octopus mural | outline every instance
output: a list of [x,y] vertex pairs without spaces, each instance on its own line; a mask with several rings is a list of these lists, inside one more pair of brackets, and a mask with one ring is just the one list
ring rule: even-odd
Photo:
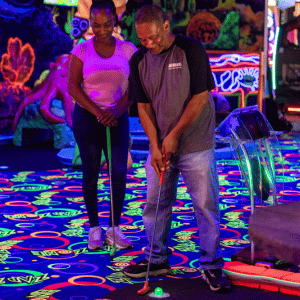
[[[25,107],[41,99],[39,110],[41,116],[47,121],[54,124],[62,123],[67,122],[68,126],[72,128],[72,116],[74,108],[74,104],[72,98],[68,93],[67,88],[67,81],[69,58],[69,54],[63,54],[58,57],[55,62],[50,64],[50,69],[49,73],[43,82],[39,84],[33,89],[31,94],[27,97],[24,100],[20,105],[18,110],[15,116],[13,124],[13,128],[15,131],[20,117]],[[51,110],[51,101],[56,98],[62,101],[65,114],[65,118],[55,115]]]

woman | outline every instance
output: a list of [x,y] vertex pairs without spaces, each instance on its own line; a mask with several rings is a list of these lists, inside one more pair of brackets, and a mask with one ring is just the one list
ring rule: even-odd
[[110,126],[111,136],[112,168],[112,188],[114,207],[114,215],[115,231],[112,227],[112,215],[110,214],[109,226],[105,236],[105,243],[113,246],[113,230],[115,234],[115,244],[117,248],[122,249],[132,247],[132,243],[122,232],[119,226],[125,194],[128,150],[129,144],[129,129],[128,108],[130,104],[127,95],[129,68],[129,59],[137,49],[132,43],[119,40],[112,36],[114,28],[117,24],[117,17],[115,5],[111,0],[105,0],[93,3],[90,9],[90,23],[95,37],[75,46],[71,53],[68,81],[68,92],[76,101],[73,120],[73,132],[78,145],[82,162],[83,173],[82,188],[90,225],[88,245],[89,250],[99,250],[103,248],[102,231],[99,225],[97,201],[97,184],[99,173],[102,149],[107,159],[106,126]]

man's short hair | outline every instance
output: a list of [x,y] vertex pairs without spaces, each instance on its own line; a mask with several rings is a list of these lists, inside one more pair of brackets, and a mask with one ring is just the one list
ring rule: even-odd
[[166,17],[161,7],[160,7],[156,5],[143,5],[138,11],[135,18],[135,24],[148,23],[156,22],[157,23],[164,23],[164,22],[166,19]]

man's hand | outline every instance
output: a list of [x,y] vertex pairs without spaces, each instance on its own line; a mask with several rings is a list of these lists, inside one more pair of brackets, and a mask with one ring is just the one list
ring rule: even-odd
[[178,139],[176,135],[171,132],[164,138],[162,145],[162,153],[165,158],[168,165],[172,155],[173,154],[177,151],[178,145]]
[[[160,150],[160,149],[157,148],[152,150],[151,159],[151,164],[153,167],[159,178],[162,171],[167,171],[169,168],[169,162],[166,161],[165,158],[165,157]],[[165,161],[165,163],[164,164],[164,159]]]

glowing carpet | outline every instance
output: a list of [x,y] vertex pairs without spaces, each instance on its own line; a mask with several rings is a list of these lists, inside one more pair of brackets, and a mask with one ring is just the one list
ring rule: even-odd
[[[94,299],[105,299],[105,295],[115,290],[132,284],[145,282],[142,280],[133,280],[122,274],[122,269],[129,264],[131,260],[139,261],[147,240],[141,216],[146,199],[146,179],[143,160],[135,165],[128,173],[126,200],[121,221],[121,228],[134,244],[134,248],[130,250],[118,250],[114,258],[109,255],[110,248],[106,246],[104,252],[91,252],[87,250],[88,224],[87,216],[81,191],[81,170],[65,169],[46,171],[18,172],[0,172],[0,264],[0,299],[27,299],[31,300],[52,299],[71,299],[75,300]],[[218,160],[218,166],[220,185],[221,239],[225,261],[229,262],[233,254],[249,245],[247,229],[250,206],[248,191],[241,177],[236,160]],[[198,248],[197,228],[191,201],[184,183],[180,177],[176,202],[173,208],[173,220],[170,239],[170,246],[174,251],[170,261],[172,272],[169,279],[196,278],[202,276],[197,268]],[[298,141],[295,137],[285,136],[281,141],[285,164],[284,176],[278,177],[285,182],[284,190],[280,191],[280,201],[299,201],[299,190],[300,174]],[[102,171],[99,178],[99,221],[104,231],[107,227],[109,216],[109,178],[107,172]]]

